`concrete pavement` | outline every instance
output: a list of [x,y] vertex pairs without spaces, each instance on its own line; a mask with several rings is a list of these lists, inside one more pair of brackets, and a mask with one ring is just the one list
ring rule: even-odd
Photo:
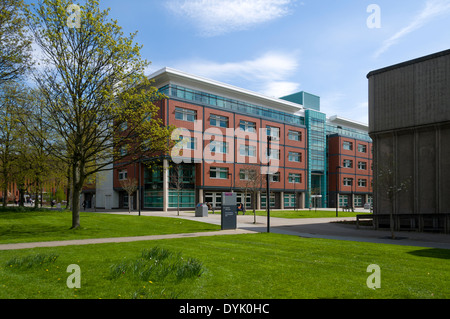
[[[395,232],[396,239],[391,239],[391,232],[388,230],[375,230],[369,227],[360,227],[358,230],[354,224],[346,224],[340,222],[351,221],[356,221],[356,217],[312,218],[277,218],[271,217],[270,222],[270,232],[275,233],[298,236],[308,238],[319,238],[377,243],[403,245],[435,248],[450,249],[450,235],[445,234],[410,232],[405,231],[399,232]],[[256,216],[256,220],[251,212],[247,212],[245,216],[241,214],[237,216],[237,228],[240,230],[246,230],[256,232],[267,232],[267,216]],[[162,212],[146,212],[142,211],[140,215],[147,216],[161,216],[188,219],[208,223],[221,225],[221,215],[209,213],[207,217],[195,217],[195,214],[191,212],[181,212],[178,216],[176,211]],[[128,214],[128,212],[113,212],[119,214]],[[137,214],[137,212],[133,212],[130,214]]]

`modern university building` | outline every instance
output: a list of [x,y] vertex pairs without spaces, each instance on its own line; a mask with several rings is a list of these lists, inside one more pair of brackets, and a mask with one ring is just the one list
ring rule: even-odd
[[[82,191],[88,207],[107,208],[126,208],[131,205],[134,209],[157,210],[194,209],[197,203],[207,202],[218,209],[221,205],[221,193],[225,191],[236,192],[238,202],[244,203],[248,209],[255,205],[258,209],[267,207],[266,176],[269,167],[270,192],[269,197],[271,209],[322,207],[335,207],[337,198],[340,206],[361,207],[372,202],[372,143],[366,125],[336,116],[329,117],[320,110],[320,97],[306,92],[301,92],[281,98],[274,98],[222,83],[169,68],[163,68],[150,76],[154,84],[167,98],[157,102],[164,125],[176,126],[181,137],[176,137],[182,152],[177,149],[170,154],[153,159],[151,167],[145,163],[131,163],[127,166],[116,165],[102,177],[94,188]],[[138,182],[138,190],[131,199],[122,188],[120,181],[134,177]]]

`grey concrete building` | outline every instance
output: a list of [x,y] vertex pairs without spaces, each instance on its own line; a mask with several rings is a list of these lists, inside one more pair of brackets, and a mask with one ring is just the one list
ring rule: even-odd
[[[441,52],[370,72],[367,76],[369,83],[369,133],[373,141],[374,173],[374,219],[379,227],[388,226],[390,213],[394,212],[395,230],[405,229],[441,231],[449,232],[450,224],[450,49]],[[387,191],[392,187],[391,199]]]

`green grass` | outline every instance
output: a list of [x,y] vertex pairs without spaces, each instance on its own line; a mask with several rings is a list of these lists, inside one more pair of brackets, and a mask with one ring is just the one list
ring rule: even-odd
[[174,218],[170,218],[147,216],[113,215],[111,214],[93,213],[82,212],[80,215],[81,223],[81,228],[74,230],[70,230],[71,222],[71,213],[67,211],[60,212],[47,210],[15,209],[8,208],[8,210],[0,210],[0,244],[45,241],[116,237],[154,235],[177,233],[184,233],[219,230],[221,226],[204,223]]
[[[383,299],[412,298],[418,299],[439,298],[445,299],[450,297],[450,250],[434,249],[392,245],[305,238],[285,235],[261,233],[261,234],[203,237],[184,239],[171,239],[143,242],[48,248],[14,251],[0,251],[0,298],[37,298],[90,299],[175,298],[240,299],[279,298],[284,299],[297,298],[379,298]],[[180,280],[163,280],[159,277],[139,277],[139,271],[150,265],[143,261],[138,264],[144,253],[154,249],[165,249],[175,256],[193,260],[202,265],[198,275]],[[7,262],[14,258],[26,258],[38,254],[59,256],[54,262],[27,269],[9,267]],[[381,288],[374,290],[366,287],[367,267],[375,263],[381,267]],[[67,265],[78,264],[81,270],[81,289],[69,289],[65,283],[70,274],[66,272]],[[122,264],[126,274],[113,278],[111,270]],[[130,269],[137,269],[135,274],[127,273]]]
[[[450,250],[308,238],[268,233],[257,234],[218,236],[75,246],[0,251],[0,299],[81,299],[185,298],[206,299],[235,299],[369,298],[394,299],[405,298],[426,299],[433,298],[450,299]],[[79,232],[69,230],[70,214],[44,211],[30,212],[4,212],[0,212],[0,232],[3,243],[10,242],[97,237],[127,236],[160,233],[217,230],[218,226],[170,218],[154,218],[143,216],[125,216],[89,213],[82,213],[82,228]],[[369,275],[366,268],[372,264],[378,264],[381,270],[381,288],[375,290],[367,288],[366,281]],[[81,288],[69,289],[66,282],[71,274],[67,272],[68,265],[79,265],[81,272]],[[15,231],[8,231],[10,226]]]

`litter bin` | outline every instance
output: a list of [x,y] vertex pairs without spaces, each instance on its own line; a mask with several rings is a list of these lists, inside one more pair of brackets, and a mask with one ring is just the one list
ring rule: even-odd
[[208,215],[208,208],[206,204],[198,204],[196,207],[195,213],[195,217],[207,217]]

